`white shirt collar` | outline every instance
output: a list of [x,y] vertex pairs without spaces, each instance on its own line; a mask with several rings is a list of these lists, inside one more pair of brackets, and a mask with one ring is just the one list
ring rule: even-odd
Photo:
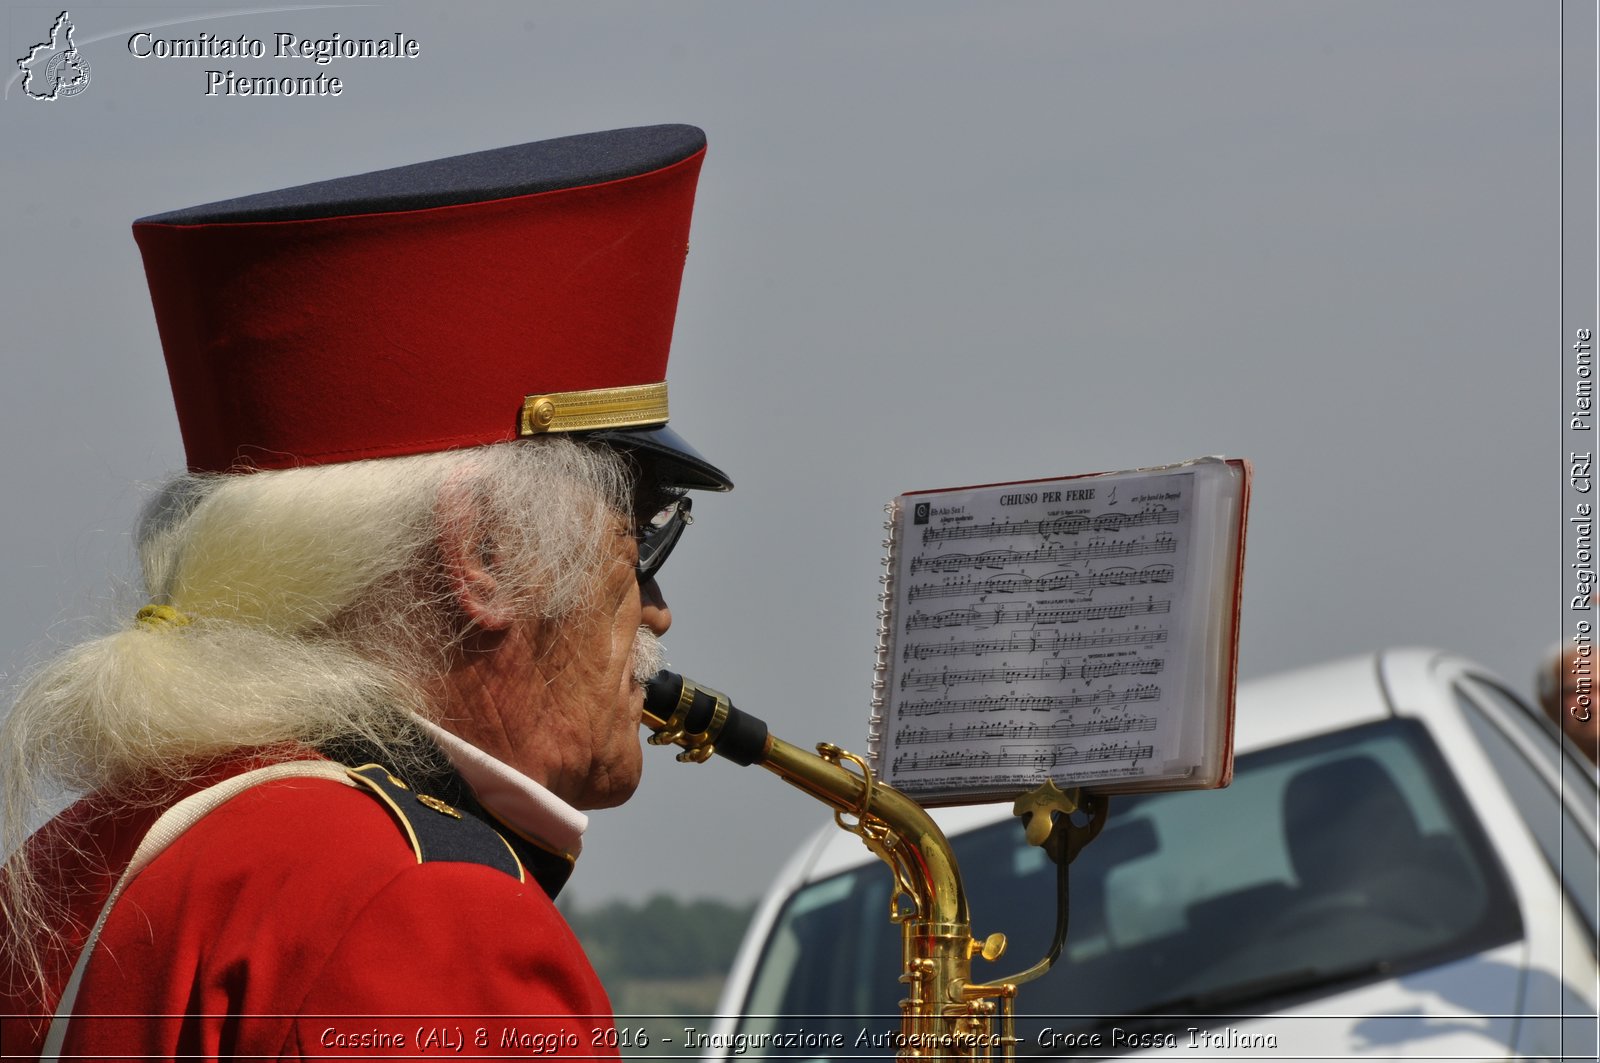
[[418,717],[418,722],[445,753],[453,766],[471,788],[476,799],[500,820],[536,843],[575,859],[581,851],[583,834],[588,824],[588,817],[553,794],[546,787],[433,723]]

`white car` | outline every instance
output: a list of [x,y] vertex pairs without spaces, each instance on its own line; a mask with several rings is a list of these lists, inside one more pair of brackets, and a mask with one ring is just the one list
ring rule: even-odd
[[[1244,684],[1238,693],[1236,777],[1228,789],[1112,798],[1107,826],[1070,867],[1070,929],[1063,955],[1049,975],[1020,989],[1017,1003],[1019,1056],[1136,1054],[1192,1058],[1197,1051],[1227,1058],[1428,1057],[1439,1059],[1596,1059],[1597,928],[1596,784],[1594,770],[1548,723],[1481,668],[1437,652],[1406,649],[1314,667]],[[760,906],[728,980],[710,1039],[714,1055],[889,1056],[870,1035],[898,1029],[900,934],[888,921],[890,874],[853,836],[830,826],[798,851]],[[1006,932],[1011,944],[999,962],[974,961],[974,978],[1000,978],[1029,966],[1046,952],[1054,925],[1055,868],[1026,843],[1007,805],[947,809],[936,816],[955,846],[970,898],[974,933]],[[771,1033],[843,1034],[836,1050],[775,1045]]]

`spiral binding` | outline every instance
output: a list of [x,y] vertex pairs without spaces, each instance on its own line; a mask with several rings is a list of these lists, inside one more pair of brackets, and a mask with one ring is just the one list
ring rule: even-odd
[[893,641],[892,622],[899,542],[900,499],[895,499],[885,504],[884,538],[881,544],[884,550],[883,572],[878,578],[881,586],[877,616],[878,625],[868,733],[868,760],[880,774],[885,770],[883,743],[886,709],[890,679],[889,674]]

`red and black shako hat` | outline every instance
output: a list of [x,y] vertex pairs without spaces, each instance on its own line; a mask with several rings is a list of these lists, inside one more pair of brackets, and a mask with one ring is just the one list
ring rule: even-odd
[[672,486],[727,490],[732,482],[669,428],[665,374],[705,134],[690,125],[662,125],[564,137],[289,188],[142,218],[133,227],[143,256],[189,464],[193,471],[273,469],[438,451],[552,433],[577,433],[640,453]]

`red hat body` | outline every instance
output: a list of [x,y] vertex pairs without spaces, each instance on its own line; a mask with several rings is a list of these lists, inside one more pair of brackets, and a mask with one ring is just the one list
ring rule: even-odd
[[196,471],[286,467],[435,451],[515,439],[524,395],[658,383],[664,380],[703,147],[672,164],[624,178],[529,194],[433,207],[281,220],[178,224],[152,218],[136,224],[190,468]]

